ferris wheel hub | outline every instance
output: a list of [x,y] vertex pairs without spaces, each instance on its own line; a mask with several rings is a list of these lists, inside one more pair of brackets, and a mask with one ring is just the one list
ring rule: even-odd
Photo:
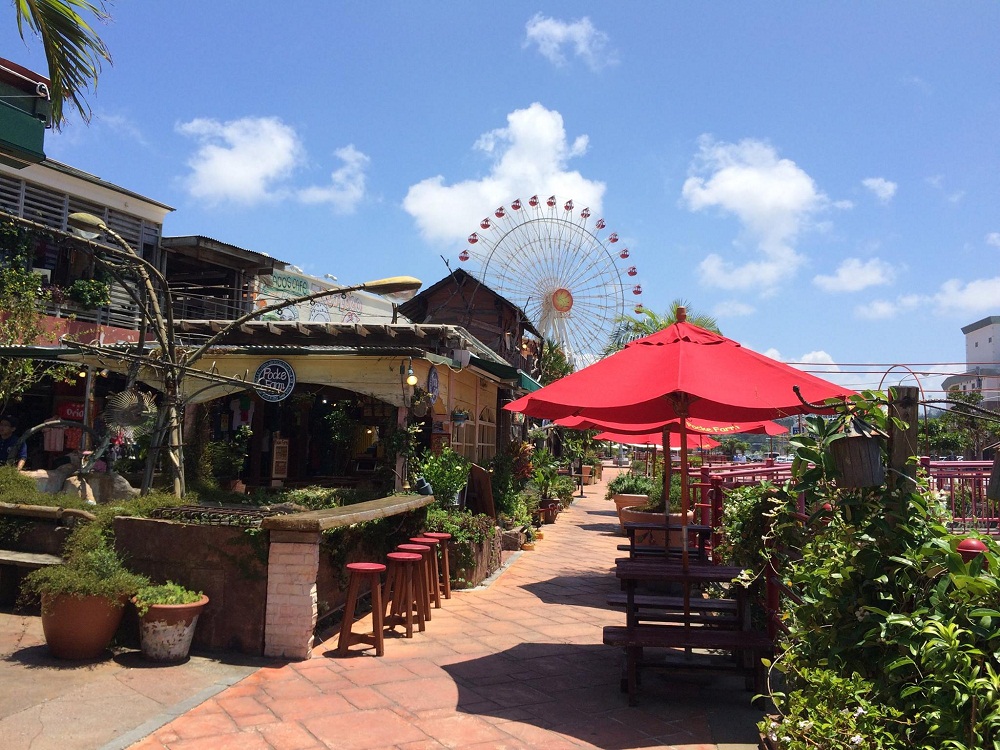
[[551,295],[552,306],[555,311],[562,314],[568,313],[571,309],[573,305],[573,295],[567,288],[558,288]]

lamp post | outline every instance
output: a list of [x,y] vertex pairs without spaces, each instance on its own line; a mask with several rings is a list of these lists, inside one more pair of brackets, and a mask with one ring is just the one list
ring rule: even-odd
[[[210,348],[244,323],[264,314],[324,297],[358,291],[366,291],[401,302],[413,296],[423,283],[412,276],[398,276],[370,281],[351,286],[328,289],[266,305],[236,318],[192,351],[177,351],[171,295],[167,280],[159,269],[144,258],[100,218],[86,213],[73,213],[68,218],[68,225],[85,239],[92,240],[104,235],[117,245],[117,253],[132,261],[145,291],[144,299],[148,307],[136,295],[132,294],[142,311],[143,323],[151,326],[160,348],[160,354],[155,371],[159,373],[162,381],[165,404],[159,415],[154,443],[158,449],[163,443],[164,432],[167,437],[167,453],[174,475],[174,493],[178,496],[185,494],[180,411],[180,385],[185,374]],[[143,492],[147,491],[151,483],[154,460],[148,461],[143,482]],[[219,377],[220,382],[231,380]]]

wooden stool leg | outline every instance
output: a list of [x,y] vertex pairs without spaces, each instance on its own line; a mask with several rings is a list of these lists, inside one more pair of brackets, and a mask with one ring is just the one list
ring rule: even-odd
[[[414,564],[406,564],[402,573],[403,577],[402,596],[399,603],[405,603],[406,610],[405,618],[406,638],[413,638],[414,591],[413,580]],[[422,620],[419,624],[421,632],[424,628]]]
[[359,576],[351,574],[349,582],[347,597],[344,609],[337,650],[338,656],[345,656],[348,652],[348,647],[351,643],[352,627],[356,606],[357,595],[360,584]]
[[381,596],[381,586],[378,574],[374,574],[371,584],[372,612],[372,619],[373,629],[372,636],[374,643],[376,655],[380,657],[384,655],[384,631],[383,604]]
[[431,563],[430,584],[430,591],[434,604],[434,608],[441,608],[442,604],[441,601],[439,580],[440,576],[438,565],[437,548],[440,544],[432,547],[430,559]]
[[443,576],[444,596],[446,600],[450,600],[451,596],[450,574],[449,551],[449,542],[443,539],[441,544],[442,556]]

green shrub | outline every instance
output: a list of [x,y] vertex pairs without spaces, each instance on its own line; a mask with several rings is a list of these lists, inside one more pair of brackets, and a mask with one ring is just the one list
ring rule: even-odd
[[656,489],[654,479],[631,471],[622,471],[607,484],[606,499],[611,500],[614,495],[625,494],[652,495]]
[[195,603],[201,600],[203,592],[190,590],[169,580],[163,584],[151,584],[140,587],[135,595],[135,604],[140,617],[144,616],[152,605],[179,605]]
[[453,504],[455,496],[467,483],[471,466],[471,461],[445,445],[438,455],[429,451],[425,452],[420,462],[420,475],[430,483],[437,503],[444,506]]

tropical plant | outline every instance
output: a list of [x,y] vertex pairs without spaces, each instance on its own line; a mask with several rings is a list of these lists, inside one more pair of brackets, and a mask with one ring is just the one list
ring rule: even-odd
[[58,128],[64,120],[63,103],[67,101],[74,106],[84,121],[90,122],[91,110],[82,93],[89,87],[96,87],[102,61],[111,62],[110,54],[104,43],[79,11],[91,15],[98,21],[106,21],[109,17],[103,3],[94,4],[85,0],[16,0],[14,4],[19,35],[24,39],[26,27],[41,40],[48,66],[53,125]]
[[539,362],[540,369],[539,380],[543,385],[547,385],[573,372],[574,368],[560,344],[554,340],[546,338],[542,343],[541,354]]
[[693,314],[686,300],[675,298],[667,312],[660,314],[645,308],[638,315],[622,315],[616,318],[615,325],[602,354],[606,356],[622,349],[631,341],[651,335],[676,323],[678,308],[683,307],[687,310],[687,322],[720,334],[716,319],[710,316],[702,314]]
[[421,476],[430,483],[437,503],[444,506],[452,505],[456,496],[467,483],[471,466],[471,461],[445,445],[438,454],[431,451],[425,452],[419,464],[419,471]]
[[496,538],[499,532],[493,519],[483,514],[476,514],[463,510],[432,507],[427,511],[426,526],[427,531],[444,532],[451,534],[450,544],[456,555],[456,565],[451,569],[456,583],[464,583],[461,572],[470,570],[475,566],[477,551],[484,545],[492,543]]
[[655,479],[632,471],[623,471],[608,483],[605,498],[610,500],[616,495],[622,494],[639,495],[652,495],[656,492]]
[[110,288],[109,284],[105,281],[94,279],[76,279],[66,291],[67,297],[85,309],[90,310],[106,306],[111,303]]

